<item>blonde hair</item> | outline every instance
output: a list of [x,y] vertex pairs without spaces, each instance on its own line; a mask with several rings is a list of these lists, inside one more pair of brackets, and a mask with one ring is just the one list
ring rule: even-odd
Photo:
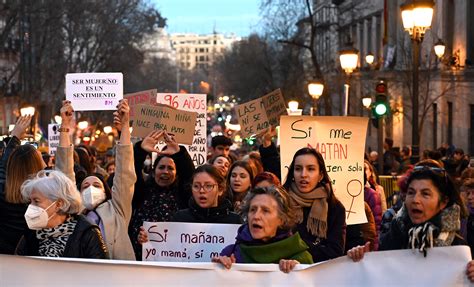
[[21,145],[12,152],[8,160],[6,172],[5,199],[7,202],[16,204],[23,203],[22,194],[21,196],[20,188],[24,181],[44,168],[45,164],[42,158],[35,148],[31,145]]

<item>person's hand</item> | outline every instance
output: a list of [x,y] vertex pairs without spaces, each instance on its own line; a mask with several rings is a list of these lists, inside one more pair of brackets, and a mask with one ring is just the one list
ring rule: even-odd
[[32,117],[31,115],[28,115],[24,116],[20,116],[15,124],[15,126],[11,132],[11,135],[16,137],[21,140],[22,139],[26,136],[26,130],[30,125]]
[[234,254],[230,254],[232,255],[230,257],[226,256],[220,256],[214,257],[212,258],[212,262],[217,263],[219,263],[223,265],[226,269],[230,269],[233,263],[237,262],[236,261]]
[[164,149],[159,153],[161,154],[168,155],[172,155],[178,152],[179,152],[180,149],[178,144],[174,138],[174,137],[170,135],[165,131],[164,134],[164,140],[166,144],[166,149]]
[[122,99],[117,106],[117,111],[113,112],[114,118],[114,123],[115,127],[119,130],[121,130],[123,126],[127,127],[129,126],[130,110],[128,103],[128,100],[124,99]]
[[293,270],[296,265],[299,264],[299,261],[295,260],[291,260],[281,259],[279,262],[279,267],[282,272],[287,273],[288,273]]
[[71,127],[71,123],[73,119],[73,114],[74,110],[72,106],[70,101],[66,100],[65,99],[62,103],[62,106],[60,110],[61,122],[61,126],[64,127],[69,128]]
[[355,262],[357,262],[363,259],[365,253],[370,251],[370,242],[367,242],[365,245],[361,246],[360,245],[352,248],[347,252],[348,257],[352,259]]
[[160,151],[154,147],[157,145],[157,144],[160,138],[163,136],[164,132],[165,131],[157,130],[156,130],[147,135],[143,140],[141,144],[141,148],[150,153],[151,152],[161,153],[160,152]]
[[140,230],[138,236],[138,238],[137,239],[139,244],[143,244],[149,241],[148,236],[148,234],[145,230],[143,226],[140,226]]
[[271,145],[273,137],[277,136],[276,128],[272,126],[266,129],[257,135],[258,138],[261,138],[263,147],[268,147]]
[[468,279],[472,282],[474,282],[474,260],[471,260],[467,265],[466,272]]

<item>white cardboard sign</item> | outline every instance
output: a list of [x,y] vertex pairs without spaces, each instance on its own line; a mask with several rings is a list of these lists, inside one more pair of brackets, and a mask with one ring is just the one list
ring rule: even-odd
[[143,226],[148,233],[149,241],[142,246],[142,261],[160,261],[183,262],[210,262],[212,257],[219,255],[222,249],[228,245],[235,243],[235,238],[240,224],[213,224],[166,222],[160,222],[156,223],[150,222],[144,222]]
[[76,111],[114,110],[116,110],[118,103],[123,97],[123,73],[71,73],[66,75],[66,99],[70,101]]
[[[193,112],[197,112],[198,114],[195,127],[195,131],[192,145],[184,145],[188,151],[194,163],[195,167],[205,164],[207,161],[207,108],[207,98],[206,94],[183,94],[157,93],[156,103],[164,104],[180,110]],[[164,146],[164,143],[159,143],[159,150]]]
[[296,152],[303,147],[312,147],[320,152],[325,162],[327,172],[332,182],[332,186],[336,196],[342,203],[346,210],[346,224],[355,224],[367,222],[364,207],[364,156],[367,125],[368,118],[356,117],[347,117],[325,116],[321,117],[301,116],[281,116],[280,123],[281,149],[281,169],[282,183],[286,180],[288,169]]
[[59,129],[61,125],[59,124],[48,124],[48,145],[49,155],[55,155],[58,145],[59,147],[59,142],[60,134]]

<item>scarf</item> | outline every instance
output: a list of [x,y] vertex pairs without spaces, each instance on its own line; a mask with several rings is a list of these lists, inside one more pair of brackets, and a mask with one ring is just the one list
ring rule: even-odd
[[328,211],[327,192],[325,188],[321,186],[316,188],[310,192],[306,193],[301,193],[293,182],[290,187],[291,192],[289,192],[290,198],[290,205],[295,214],[296,223],[300,223],[304,221],[303,207],[311,207],[308,217],[306,226],[308,231],[313,235],[322,238],[326,238],[327,234],[327,217]]
[[66,221],[56,227],[50,228],[41,229],[36,232],[36,237],[39,241],[39,255],[49,257],[62,257],[69,237],[73,232],[76,226],[77,221],[70,216]]
[[416,250],[424,254],[425,258],[427,253],[427,248],[433,248],[433,246],[450,246],[455,238],[456,233],[460,228],[460,207],[454,203],[453,205],[444,209],[430,220],[424,223],[411,227],[408,231],[409,240],[408,244],[411,249]]

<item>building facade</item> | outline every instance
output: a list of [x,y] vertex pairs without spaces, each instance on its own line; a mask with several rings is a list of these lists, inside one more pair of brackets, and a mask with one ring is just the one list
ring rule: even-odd
[[[412,145],[412,45],[408,33],[403,30],[400,7],[405,0],[326,0],[314,1],[315,19],[318,29],[316,37],[318,59],[326,76],[325,80],[330,89],[329,93],[332,100],[332,115],[342,114],[344,102],[342,88],[345,79],[340,67],[338,51],[349,41],[359,52],[358,70],[350,77],[350,115],[370,116],[370,111],[364,108],[361,101],[362,97],[371,96],[374,101],[375,85],[380,80],[387,82],[391,113],[385,120],[384,137],[392,137],[397,147]],[[452,144],[463,149],[470,154],[474,154],[474,59],[474,8],[474,1],[462,0],[437,0],[434,7],[432,26],[426,33],[421,46],[419,76],[419,120],[420,150],[437,148],[444,143]],[[367,142],[367,149],[377,149],[377,129],[369,123]],[[439,60],[432,49],[439,38],[447,45],[445,55]],[[376,61],[370,65],[364,60],[367,54],[373,54]]]
[[217,33],[205,35],[189,34],[181,34],[177,33],[175,34],[171,34],[171,43],[176,52],[176,61],[180,68],[191,70],[195,68],[208,69],[214,63],[218,56],[222,54],[225,50],[230,48],[234,42],[242,40],[240,38],[233,34],[228,35],[218,34]]

